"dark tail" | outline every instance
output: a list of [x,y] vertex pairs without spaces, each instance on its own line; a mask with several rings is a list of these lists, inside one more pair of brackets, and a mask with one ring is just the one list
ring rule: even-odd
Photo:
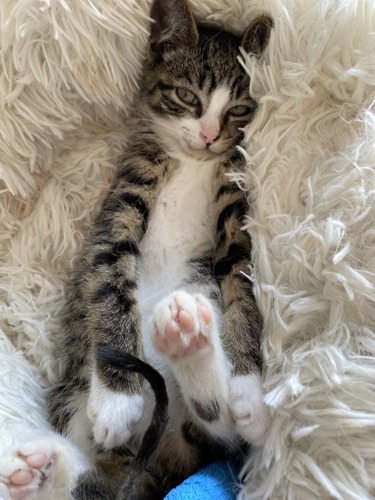
[[98,347],[97,352],[97,357],[104,363],[120,371],[131,371],[141,374],[150,384],[155,396],[155,406],[151,422],[143,437],[142,442],[129,468],[129,474],[126,480],[121,487],[117,495],[117,500],[138,500],[141,480],[149,459],[159,443],[161,438],[165,431],[168,421],[168,397],[163,377],[153,367],[128,353],[123,351],[106,347]]

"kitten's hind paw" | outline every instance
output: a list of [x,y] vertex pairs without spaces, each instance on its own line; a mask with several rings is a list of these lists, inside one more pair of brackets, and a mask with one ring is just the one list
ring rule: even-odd
[[173,293],[165,299],[160,302],[156,309],[153,322],[152,337],[155,349],[161,354],[165,355],[172,359],[188,357],[197,353],[211,344],[211,340],[214,327],[213,320],[214,316],[210,302],[198,293],[193,295],[183,291],[178,291]]
[[91,468],[86,458],[73,444],[66,439],[46,429],[42,437],[25,442],[0,455],[0,500],[22,499],[33,500],[49,500],[54,497],[61,499],[70,498],[69,494],[79,474]]
[[[36,451],[26,454],[28,450],[16,452],[14,456],[8,458],[9,464],[14,470],[2,481],[4,486],[4,495],[7,494],[9,499],[20,499],[25,498],[37,493],[46,483],[53,469],[55,458],[54,454],[47,453],[43,451]],[[0,471],[0,480],[2,479],[3,471]],[[1,468],[1,460],[0,461]]]
[[262,445],[264,437],[269,425],[269,412],[268,408],[263,401],[263,391],[261,379],[259,373],[254,373],[249,375],[233,377],[230,381],[229,402],[230,412],[235,425],[236,432],[247,442],[254,445]]
[[129,395],[112,391],[102,383],[95,373],[92,378],[90,393],[87,410],[88,417],[92,421],[94,438],[97,443],[108,449],[123,445],[128,441],[133,434],[134,427],[142,418],[144,406],[144,396],[139,394]]

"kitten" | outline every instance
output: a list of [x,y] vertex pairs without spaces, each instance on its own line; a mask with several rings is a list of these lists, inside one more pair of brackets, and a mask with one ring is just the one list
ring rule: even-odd
[[134,498],[163,498],[168,491],[203,465],[223,457],[238,456],[243,442],[259,444],[267,426],[267,411],[262,399],[260,338],[262,322],[247,277],[251,248],[250,236],[241,229],[248,205],[245,195],[227,178],[229,173],[243,171],[243,161],[235,146],[243,139],[241,130],[254,116],[257,105],[249,95],[249,79],[238,62],[239,46],[259,57],[267,45],[272,23],[266,16],[255,19],[241,39],[225,31],[196,23],[186,0],[154,0],[149,48],[136,115],[138,123],[93,227],[86,246],[75,268],[67,294],[62,340],[57,355],[62,365],[61,379],[50,393],[49,406],[51,420],[55,428],[95,462],[96,468],[80,474],[72,494],[74,498],[115,498],[132,498],[124,482],[131,459],[145,430],[149,427],[154,397],[147,384],[143,384],[137,373],[119,369],[119,360],[103,356],[103,352],[124,351],[151,364],[165,377],[170,402],[168,427],[142,474],[138,471],[139,489]]

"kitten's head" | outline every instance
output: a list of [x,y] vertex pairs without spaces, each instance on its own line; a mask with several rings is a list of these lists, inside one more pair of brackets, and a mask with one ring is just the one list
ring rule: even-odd
[[259,17],[250,25],[241,38],[222,30],[196,24],[186,0],[154,0],[151,15],[155,22],[151,26],[149,52],[142,95],[143,107],[151,121],[153,130],[173,148],[199,158],[211,158],[224,152],[240,141],[241,135],[239,128],[244,126],[252,119],[257,105],[249,94],[249,78],[238,61],[239,47],[243,47],[245,51],[260,55],[267,45],[272,24],[268,17]]

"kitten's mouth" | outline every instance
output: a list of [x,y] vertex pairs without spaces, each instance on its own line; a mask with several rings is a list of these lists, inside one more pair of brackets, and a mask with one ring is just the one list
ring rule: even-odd
[[184,140],[184,144],[186,152],[191,156],[196,158],[203,159],[210,159],[220,154],[222,152],[214,151],[210,148],[215,144],[211,144],[198,148],[194,147],[186,140]]

